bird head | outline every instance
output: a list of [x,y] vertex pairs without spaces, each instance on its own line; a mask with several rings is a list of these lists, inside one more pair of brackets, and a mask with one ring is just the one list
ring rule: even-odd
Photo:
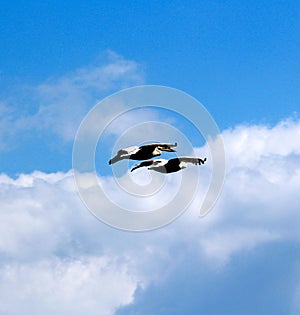
[[175,152],[177,151],[173,149],[169,146],[158,146],[158,149],[161,151],[171,152]]
[[145,161],[137,165],[131,169],[131,173],[132,172],[137,169],[141,167],[144,167],[152,165],[154,162],[154,160],[148,160],[150,161]]

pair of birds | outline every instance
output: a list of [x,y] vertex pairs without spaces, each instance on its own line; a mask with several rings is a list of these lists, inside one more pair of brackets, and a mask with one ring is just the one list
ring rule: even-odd
[[141,167],[148,167],[149,170],[153,170],[162,173],[171,173],[176,172],[187,167],[187,163],[192,163],[196,165],[200,165],[205,163],[206,158],[203,159],[195,157],[179,157],[168,160],[162,159],[149,160],[149,159],[161,155],[162,151],[169,152],[177,152],[172,148],[177,146],[177,143],[173,144],[161,143],[156,143],[152,144],[148,144],[140,146],[134,146],[122,149],[118,151],[116,156],[112,158],[109,162],[110,165],[124,159],[139,160],[148,160],[143,162],[137,165],[131,169],[131,172]]

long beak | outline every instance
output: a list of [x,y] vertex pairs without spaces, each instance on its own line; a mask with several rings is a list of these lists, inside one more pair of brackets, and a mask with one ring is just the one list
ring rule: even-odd
[[175,152],[177,151],[169,147],[163,148],[165,147],[161,147],[160,150],[163,151],[171,152]]

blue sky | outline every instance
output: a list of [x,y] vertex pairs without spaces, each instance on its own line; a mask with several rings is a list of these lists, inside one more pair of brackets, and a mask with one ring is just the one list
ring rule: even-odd
[[[43,84],[52,82],[71,74],[78,69],[108,63],[106,51],[111,50],[126,59],[137,63],[140,78],[136,83],[158,84],[178,88],[195,97],[206,106],[222,129],[241,123],[259,123],[274,124],[297,113],[299,94],[298,86],[300,69],[298,56],[299,40],[299,7],[294,1],[270,4],[261,2],[215,2],[211,3],[192,1],[187,4],[180,2],[169,3],[134,1],[129,5],[125,2],[89,2],[88,5],[82,2],[47,3],[38,5],[34,2],[13,2],[5,1],[2,6],[2,29],[0,35],[3,48],[0,53],[0,79],[2,87],[1,94],[2,98],[21,115],[27,113],[34,114],[43,103],[31,90]],[[86,108],[91,108],[95,101],[112,92],[117,91],[116,87],[100,92],[95,90],[86,102]],[[49,159],[46,167],[41,164],[39,168],[51,171],[58,167],[63,170],[69,169],[71,165],[67,155],[61,155],[60,164],[51,169]],[[18,167],[12,168],[10,158],[7,164],[3,156],[1,163],[6,169],[10,168],[12,173],[18,173]],[[29,166],[31,157],[26,158],[26,147],[31,144],[27,142],[21,155]],[[24,168],[24,171],[33,170],[33,166]],[[21,134],[23,144],[27,138]],[[47,154],[42,154],[42,159],[47,159]],[[44,143],[37,143],[40,148]]]
[[[300,4],[295,1],[186,1],[100,1],[71,1],[38,3],[34,1],[1,1],[0,54],[0,192],[0,303],[1,314],[141,314],[300,314],[299,198],[300,170],[299,122],[300,99]],[[213,212],[200,221],[197,216],[197,206],[192,204],[182,217],[166,227],[150,233],[125,233],[108,227],[91,216],[78,197],[72,174],[72,149],[75,135],[81,121],[96,102],[122,89],[142,84],[164,85],[182,90],[199,100],[210,112],[222,132],[227,158],[226,179],[223,192]],[[142,120],[159,120],[179,128],[190,140],[200,155],[207,149],[192,127],[184,120],[167,112],[145,109],[121,118],[119,129],[112,126],[102,158],[97,150],[97,168],[110,191],[123,203],[127,202],[111,184],[111,171],[107,164],[113,145],[108,140],[116,139],[123,130]],[[205,191],[200,187],[199,196]]]

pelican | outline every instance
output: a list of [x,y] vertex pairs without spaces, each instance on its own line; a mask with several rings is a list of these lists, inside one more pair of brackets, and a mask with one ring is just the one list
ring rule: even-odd
[[131,172],[141,167],[148,167],[149,170],[153,170],[162,173],[171,173],[176,172],[187,167],[187,163],[192,163],[196,165],[200,165],[205,163],[207,159],[206,158],[202,159],[197,157],[177,157],[179,158],[175,158],[168,160],[162,159],[158,159],[146,161],[143,162],[131,169]]
[[122,149],[118,151],[116,156],[112,158],[109,162],[109,164],[112,164],[124,159],[139,160],[146,160],[162,154],[162,151],[171,152],[177,152],[171,147],[176,147],[177,143],[173,144],[161,143],[154,143],[152,144],[148,144],[140,146],[134,146]]

